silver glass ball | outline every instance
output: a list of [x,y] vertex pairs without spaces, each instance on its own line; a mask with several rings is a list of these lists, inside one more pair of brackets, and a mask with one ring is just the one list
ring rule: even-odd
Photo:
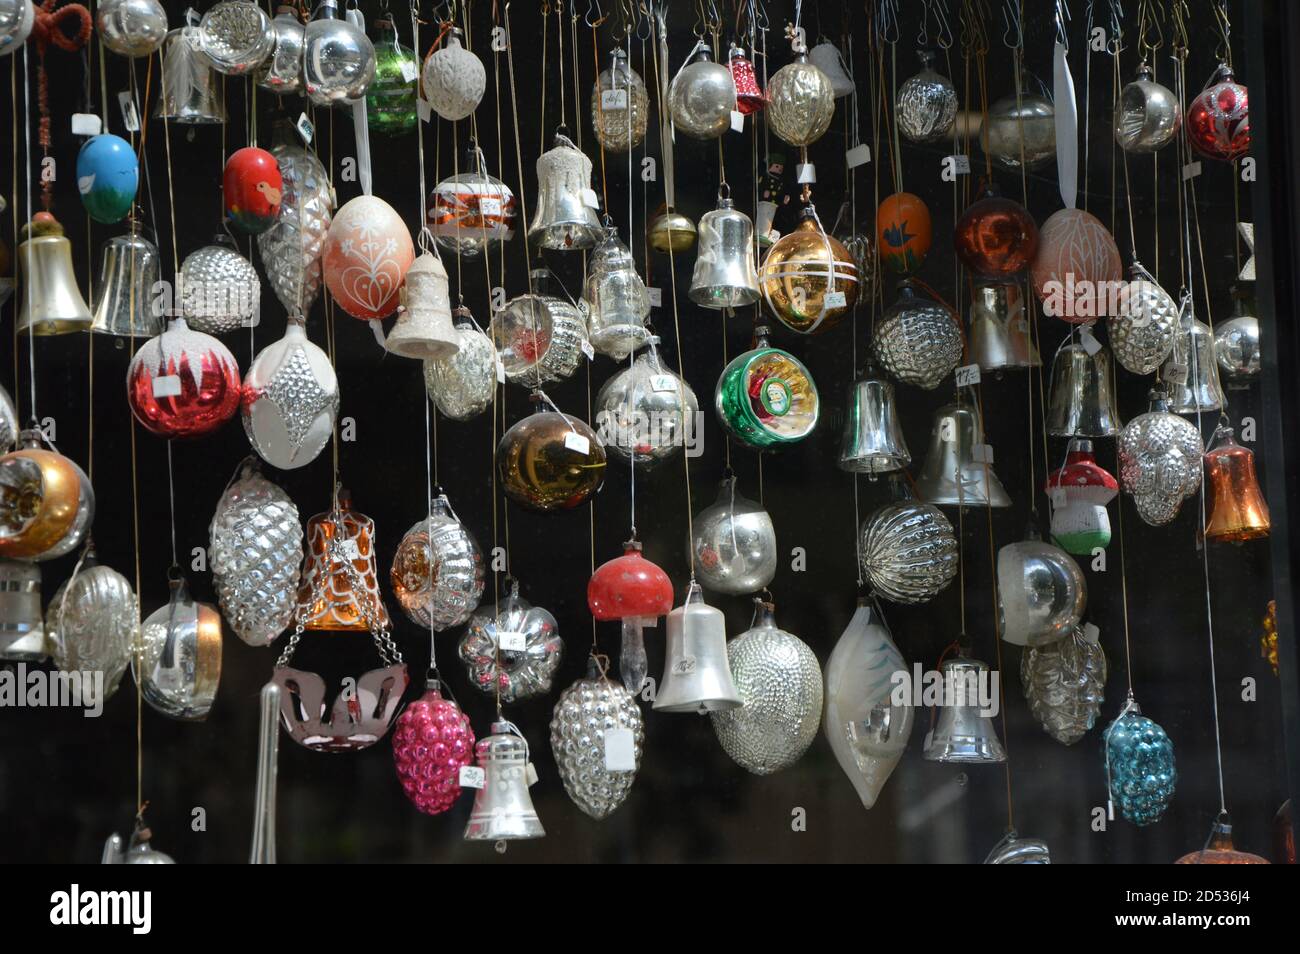
[[1046,165],[1056,155],[1054,105],[1045,96],[1022,89],[1018,104],[1016,95],[1005,96],[990,106],[980,134],[982,150],[1005,169],[1018,170],[1023,166],[1030,170]]
[[452,30],[441,47],[427,57],[422,72],[422,83],[425,95],[433,111],[445,120],[456,121],[468,117],[480,103],[486,89],[486,73],[482,61],[462,44],[460,30]]
[[117,54],[133,58],[147,56],[161,47],[168,32],[167,14],[159,0],[101,0],[96,9],[96,26],[99,36],[105,47]]
[[956,91],[950,80],[932,69],[933,54],[922,53],[924,68],[900,86],[896,98],[896,119],[900,134],[909,141],[919,143],[939,141],[950,136],[955,125],[958,103]]
[[807,146],[819,139],[828,129],[834,114],[835,96],[833,85],[824,72],[807,60],[806,56],[800,55],[795,61],[781,68],[770,79],[767,89],[768,103],[765,114],[773,132],[783,141],[793,146]]
[[682,68],[674,78],[669,89],[669,105],[672,122],[675,129],[693,138],[706,140],[719,138],[730,128],[732,111],[736,104],[736,87],[729,68],[710,60],[702,52],[701,57]]
[[425,359],[424,374],[427,394],[443,414],[454,420],[465,421],[480,414],[492,404],[496,383],[498,359],[496,350],[489,337],[467,319],[457,323],[459,350],[450,357]]
[[247,325],[256,313],[260,303],[260,280],[253,265],[241,254],[221,244],[212,244],[191,253],[182,263],[180,276],[181,290],[181,313],[192,330],[215,335],[225,334]]
[[305,27],[293,9],[282,8],[271,22],[275,40],[272,52],[263,62],[255,74],[258,87],[280,95],[302,92],[303,57],[305,44]]
[[1259,373],[1261,365],[1260,342],[1260,330],[1258,320],[1254,315],[1238,315],[1218,324],[1215,329],[1215,353],[1220,368],[1227,378],[1226,382],[1229,387],[1243,387]]
[[625,367],[605,383],[596,399],[596,426],[609,454],[624,463],[634,463],[637,468],[652,467],[676,456],[692,433],[699,404],[695,393],[685,381],[662,365],[657,354],[646,352],[637,357],[631,367]]
[[203,16],[199,26],[199,42],[203,58],[218,72],[238,76],[252,72],[273,52],[276,35],[267,13],[251,0],[223,0],[210,8]]
[[884,506],[865,520],[860,530],[860,556],[862,573],[873,591],[891,601],[903,603],[922,603],[932,599],[947,586],[956,575],[959,557],[956,535],[946,516],[934,505],[909,501]]
[[364,95],[375,73],[376,57],[372,42],[361,30],[349,22],[325,16],[306,24],[303,60],[303,76],[305,92],[314,104],[321,106],[341,105]]
[[24,44],[31,32],[34,23],[35,7],[31,0],[0,0],[0,56],[11,54]]
[[735,477],[723,480],[717,501],[694,518],[692,539],[693,565],[699,582],[706,588],[716,592],[735,595],[755,592],[768,585],[774,577],[777,563],[777,542],[771,516],[758,504],[735,492]]
[[1150,153],[1158,150],[1173,140],[1181,125],[1181,111],[1175,93],[1153,80],[1151,68],[1144,64],[1139,69],[1138,78],[1123,87],[1114,111],[1114,136],[1119,146],[1127,152]]

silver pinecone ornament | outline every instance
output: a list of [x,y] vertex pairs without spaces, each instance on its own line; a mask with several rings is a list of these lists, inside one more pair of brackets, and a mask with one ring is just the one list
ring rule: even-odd
[[[550,728],[553,754],[566,791],[581,811],[598,820],[607,817],[625,800],[631,789],[641,760],[643,741],[642,717],[633,695],[618,682],[609,679],[601,663],[594,657],[589,663],[587,676],[577,681],[561,694],[555,706]],[[631,769],[618,770],[618,745],[610,734],[619,730],[631,733]],[[627,755],[624,735],[622,756]]]
[[231,627],[244,642],[254,646],[269,646],[289,625],[296,609],[302,552],[303,529],[296,506],[283,490],[262,476],[251,458],[242,465],[241,474],[224,492],[210,524],[211,568],[220,606]]
[[270,150],[278,162],[283,182],[280,211],[276,222],[266,231],[258,235],[258,245],[266,276],[277,298],[291,315],[307,315],[318,294],[322,278],[321,255],[335,205],[325,168],[315,155],[300,146],[287,141],[276,145]]
[[1094,725],[1102,704],[1107,673],[1107,663],[1094,626],[1080,626],[1064,638],[1042,646],[1025,648],[1021,662],[1021,683],[1031,712],[1050,736],[1065,745],[1074,744]]

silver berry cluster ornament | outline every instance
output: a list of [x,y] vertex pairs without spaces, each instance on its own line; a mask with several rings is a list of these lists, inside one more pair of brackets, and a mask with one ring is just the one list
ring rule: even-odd
[[266,646],[273,642],[291,623],[296,605],[302,558],[303,529],[296,506],[283,490],[262,476],[250,458],[242,467],[241,475],[225,490],[210,524],[211,568],[221,610],[238,636],[251,646]]
[[552,752],[565,789],[571,799],[584,813],[598,820],[609,816],[628,797],[641,761],[644,733],[641,713],[633,695],[617,681],[609,679],[600,660],[594,658],[589,662],[587,675],[564,691],[555,705],[550,730]]
[[277,298],[291,315],[307,315],[318,294],[322,277],[321,256],[335,206],[327,171],[313,153],[287,140],[285,132],[286,139],[272,147],[271,151],[279,166],[283,183],[280,210],[275,223],[257,236],[259,252],[268,281]]
[[1159,526],[1172,522],[1184,500],[1199,491],[1202,475],[1203,440],[1196,426],[1169,411],[1167,396],[1163,391],[1151,391],[1151,410],[1129,421],[1118,440],[1119,476],[1122,489],[1132,496],[1140,516],[1148,525]]
[[1021,667],[1022,687],[1031,712],[1051,737],[1065,745],[1076,743],[1095,723],[1103,701],[1107,672],[1107,661],[1093,626],[1079,626],[1062,639],[1037,647],[1027,647],[1022,654]]
[[921,71],[904,82],[899,88],[896,99],[896,115],[899,132],[906,139],[915,143],[933,142],[949,137],[955,124],[958,102],[956,91],[950,80],[933,69],[934,54],[929,51],[920,51],[918,56],[923,66]]

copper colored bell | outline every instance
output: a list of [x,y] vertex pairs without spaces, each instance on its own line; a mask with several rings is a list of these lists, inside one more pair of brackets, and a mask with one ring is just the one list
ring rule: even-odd
[[[388,627],[389,619],[379,588],[374,549],[375,527],[370,518],[351,509],[347,492],[340,492],[337,510],[315,515],[309,520],[306,531],[307,555],[298,595],[298,616],[305,619],[304,630],[368,632],[372,625]],[[331,543],[336,536],[340,538],[338,546],[348,562],[336,561],[330,554]]]
[[1204,464],[1213,495],[1212,508],[1204,533],[1207,539],[1240,542],[1267,536],[1271,527],[1267,504],[1260,490],[1255,472],[1253,452],[1237,443],[1233,437],[1233,429],[1221,426],[1216,434],[1218,441],[1204,456]]
[[18,247],[18,260],[22,289],[22,299],[17,318],[17,329],[20,334],[56,335],[88,330],[92,322],[91,313],[78,287],[71,257],[71,244],[59,222],[47,212],[38,212],[23,230],[26,239]]

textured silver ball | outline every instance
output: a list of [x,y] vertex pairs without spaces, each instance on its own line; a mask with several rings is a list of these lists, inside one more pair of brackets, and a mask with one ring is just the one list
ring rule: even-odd
[[443,120],[456,121],[468,117],[482,100],[486,87],[486,74],[482,61],[463,46],[459,30],[449,33],[445,44],[429,56],[424,65],[422,75],[423,88],[430,106]]
[[865,520],[860,531],[860,556],[863,575],[873,591],[890,600],[902,603],[921,603],[931,600],[948,585],[957,573],[959,556],[956,535],[946,516],[936,506],[915,502],[886,505]]
[[261,283],[253,265],[239,253],[222,245],[213,244],[202,248],[188,255],[181,265],[181,314],[191,330],[216,335],[230,332],[250,323],[259,308]]
[[905,285],[899,300],[885,312],[875,329],[872,346],[875,355],[885,369],[899,381],[930,390],[938,386],[960,364],[963,348],[961,332],[952,316],[943,306],[918,296]]
[[950,137],[955,124],[958,102],[956,91],[950,80],[931,68],[932,54],[922,54],[924,68],[917,74],[905,81],[899,88],[895,104],[897,125],[901,135],[909,141],[917,143],[935,142]]
[[802,56],[776,72],[770,79],[767,91],[768,101],[766,116],[772,130],[782,141],[795,146],[806,146],[818,140],[828,129],[834,114],[835,96],[833,85],[825,73]]
[[1157,283],[1135,273],[1134,279],[1121,287],[1118,299],[1118,313],[1107,320],[1112,350],[1120,365],[1134,374],[1145,375],[1154,373],[1169,355],[1173,348],[1179,324],[1179,309],[1173,299]]
[[1204,449],[1200,434],[1195,425],[1165,410],[1162,402],[1157,402],[1156,408],[1131,420],[1121,433],[1118,441],[1119,475],[1122,488],[1132,496],[1140,516],[1148,525],[1159,526],[1171,522],[1177,514],[1183,500],[1195,494],[1200,487]]
[[554,708],[550,729],[551,746],[559,774],[568,795],[583,812],[595,819],[603,819],[612,813],[627,797],[635,780],[637,770],[616,772],[606,769],[605,750],[606,733],[615,729],[626,729],[632,733],[636,768],[640,767],[644,734],[641,712],[632,694],[616,681],[590,674],[576,682],[561,694]]

